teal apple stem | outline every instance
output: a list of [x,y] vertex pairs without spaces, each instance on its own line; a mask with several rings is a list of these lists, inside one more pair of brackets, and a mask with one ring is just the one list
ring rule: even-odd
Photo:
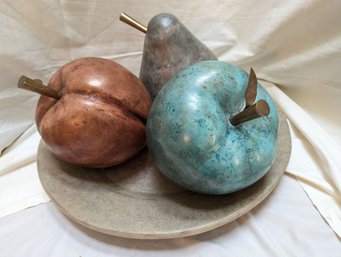
[[266,116],[270,113],[270,108],[267,102],[266,101],[261,99],[254,104],[250,106],[245,108],[244,110],[230,118],[230,121],[232,125],[237,126],[245,122],[258,118]]
[[244,110],[230,118],[230,121],[232,125],[237,126],[245,122],[261,117],[267,116],[270,112],[270,108],[266,101],[262,100],[257,101],[259,102],[254,103],[255,100],[257,95],[257,78],[255,73],[253,69],[251,67],[250,72],[250,74],[247,89],[246,87],[245,96],[246,106]]
[[18,88],[20,88],[35,92],[40,94],[43,95],[54,98],[57,100],[58,100],[62,97],[62,93],[55,90],[49,87],[43,85],[41,80],[37,79],[31,79],[25,76],[21,76],[18,82]]

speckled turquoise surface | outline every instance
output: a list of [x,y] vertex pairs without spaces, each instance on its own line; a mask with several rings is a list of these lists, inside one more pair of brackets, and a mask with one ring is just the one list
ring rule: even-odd
[[259,180],[270,168],[275,157],[278,128],[278,114],[275,106],[269,95],[260,84],[258,84],[256,100],[265,99],[271,108],[268,116],[249,121],[235,127],[228,122],[230,116],[241,111],[245,105],[244,93],[248,83],[248,74],[236,66],[227,63],[216,61],[205,61],[193,65],[173,77],[159,93],[154,102],[150,111],[147,123],[147,141],[150,153],[154,161],[163,174],[176,183],[191,191],[208,194],[223,194],[233,192],[249,186]]

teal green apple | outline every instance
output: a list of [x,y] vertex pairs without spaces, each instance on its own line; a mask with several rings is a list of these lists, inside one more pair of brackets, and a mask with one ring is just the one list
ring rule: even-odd
[[231,64],[218,61],[203,61],[190,66],[176,75],[164,86],[155,99],[150,111],[147,122],[147,142],[150,153],[156,165],[164,175],[187,190],[207,194],[225,194],[240,190],[254,183],[264,176],[270,169],[275,159],[279,119],[275,104],[264,88],[258,83],[254,73],[249,76],[245,71]]

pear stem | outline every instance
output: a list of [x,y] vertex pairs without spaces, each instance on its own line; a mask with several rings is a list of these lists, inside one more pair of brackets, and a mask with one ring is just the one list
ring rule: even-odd
[[57,91],[42,84],[42,81],[38,79],[34,80],[29,78],[25,76],[21,76],[18,82],[18,88],[20,88],[35,92],[40,94],[43,95],[54,98],[58,100],[62,97],[62,93]]
[[147,33],[147,27],[142,24],[128,15],[124,13],[121,13],[119,19],[123,22],[139,30],[144,33]]
[[266,101],[264,100],[259,100],[254,104],[244,109],[244,110],[230,118],[230,121],[232,125],[237,126],[245,122],[261,117],[267,116],[270,112],[270,108]]

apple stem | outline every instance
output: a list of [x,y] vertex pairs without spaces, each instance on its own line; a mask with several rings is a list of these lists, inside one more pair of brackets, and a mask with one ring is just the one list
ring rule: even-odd
[[18,82],[18,88],[20,88],[35,92],[40,94],[43,95],[54,98],[58,100],[62,97],[62,93],[57,91],[42,84],[42,81],[38,79],[33,80],[25,76],[21,76]]
[[128,15],[124,13],[121,13],[119,19],[123,22],[139,30],[144,33],[147,33],[147,27],[142,24]]
[[244,109],[244,110],[230,118],[230,121],[232,125],[237,126],[245,122],[261,117],[267,116],[270,112],[270,108],[268,104],[265,100],[259,100],[254,104]]

